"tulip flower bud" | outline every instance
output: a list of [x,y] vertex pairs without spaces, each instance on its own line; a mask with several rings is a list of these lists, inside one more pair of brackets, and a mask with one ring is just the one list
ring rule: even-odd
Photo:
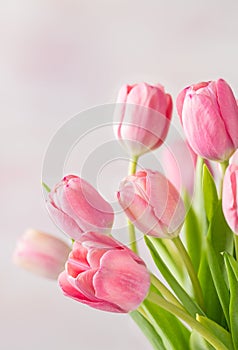
[[172,99],[170,95],[165,93],[164,88],[160,85],[151,86],[145,83],[141,83],[130,86],[125,84],[120,90],[117,101],[118,104],[115,111],[115,133],[117,138],[126,149],[131,156],[139,156],[147,152],[158,148],[164,141],[167,135],[172,114]]
[[18,243],[13,256],[13,262],[17,265],[25,269],[34,273],[50,279],[57,279],[59,274],[64,270],[64,266],[70,251],[71,251],[70,247],[63,241],[55,237],[45,233],[37,231],[29,228],[21,238]]
[[182,140],[178,140],[171,144],[169,148],[165,146],[162,151],[162,156],[161,160],[164,171],[166,176],[172,183],[179,192],[185,189],[188,194],[192,195],[194,190],[195,168],[196,166],[197,156],[190,147],[186,141]]
[[127,313],[137,308],[147,295],[150,284],[150,277],[146,267],[142,259],[121,243],[110,237],[94,232],[89,232],[82,235],[78,241],[74,243],[72,251],[66,264],[66,270],[59,277],[59,284],[65,295],[94,308],[106,311],[121,313]]
[[238,146],[238,107],[232,91],[228,84],[224,80],[220,79],[217,81],[213,81],[196,84],[184,89],[179,95],[177,99],[177,108],[184,130],[186,136],[193,150],[200,156],[211,160],[224,161],[228,159]]
[[144,234],[162,238],[172,238],[178,235],[184,220],[185,212],[184,204],[178,192],[167,178],[157,171],[146,170],[137,172],[136,175],[128,176],[121,182],[118,194],[118,201],[132,223]]
[[238,181],[238,165],[232,164],[230,164],[227,168],[225,174],[223,183],[223,187],[222,202],[223,212],[226,220],[231,229],[238,235],[238,189],[237,185]]
[[74,175],[70,175],[63,178],[63,180],[56,185],[49,194],[47,204],[50,213],[56,224],[67,234],[71,237],[76,240],[80,237],[82,233],[93,229],[106,234],[112,227],[114,216],[113,210],[110,204],[104,200],[100,194],[86,181]]

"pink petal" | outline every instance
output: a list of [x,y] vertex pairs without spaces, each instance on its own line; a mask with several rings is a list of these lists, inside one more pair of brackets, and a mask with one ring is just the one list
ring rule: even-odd
[[52,218],[60,229],[64,230],[65,233],[71,237],[76,240],[80,237],[83,231],[81,229],[74,219],[73,219],[62,211],[54,206],[51,202],[47,202],[47,206],[50,214]]
[[223,183],[223,187],[222,204],[224,215],[228,224],[235,233],[238,234],[238,166],[234,164],[232,164],[228,166],[228,167],[225,174]]
[[101,267],[95,275],[93,281],[95,289],[95,293],[96,297],[117,305],[126,312],[129,312],[137,308],[147,295],[150,284],[150,279],[149,274],[145,266],[137,264],[126,251],[108,251],[103,257],[101,261]]
[[217,82],[216,86],[217,90],[217,96],[220,109],[222,118],[224,122],[226,129],[227,132],[232,141],[235,148],[237,148],[238,146],[238,107],[236,101],[236,100],[230,87],[224,80],[220,79]]
[[102,249],[102,250],[106,249],[110,249],[122,246],[122,244],[114,239],[110,237],[105,235],[98,232],[87,232],[81,236],[80,241],[83,245],[85,247],[88,249],[92,248],[95,249]]
[[165,228],[163,224],[156,216],[152,207],[143,199],[138,195],[134,195],[134,198],[128,207],[127,201],[124,201],[126,197],[121,196],[121,191],[118,198],[120,204],[128,217],[132,222],[142,233],[154,236],[161,237],[167,237]]
[[67,275],[64,271],[59,277],[59,284],[64,294],[69,297],[77,301],[92,307],[100,310],[119,313],[123,313],[125,311],[116,305],[101,300],[97,301],[93,301],[89,299],[70,284],[67,278]]
[[88,298],[92,300],[96,300],[97,302],[97,298],[95,296],[95,291],[93,285],[93,278],[97,270],[96,269],[93,269],[86,271],[79,274],[75,280],[75,286]]
[[67,200],[75,214],[75,216],[79,218],[83,228],[88,231],[88,227],[108,228],[112,226],[114,216],[112,208],[110,204],[106,202],[94,188],[88,183],[80,178],[76,178],[69,181],[68,185],[65,189],[65,192]]
[[226,159],[228,153],[232,151],[233,147],[232,142],[227,138],[227,134],[224,123],[220,116],[219,111],[215,109],[211,99],[204,95],[191,94],[187,96],[184,102],[183,112],[182,117],[184,130],[189,143],[196,153],[203,155],[203,157],[216,160],[217,159]]

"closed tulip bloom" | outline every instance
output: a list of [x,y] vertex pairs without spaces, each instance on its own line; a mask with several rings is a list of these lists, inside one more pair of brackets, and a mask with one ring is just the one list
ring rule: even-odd
[[91,230],[96,230],[106,234],[111,228],[113,223],[114,215],[111,205],[103,199],[101,195],[97,192],[95,188],[86,181],[74,175],[70,175],[63,178],[63,180],[56,185],[49,194],[47,204],[50,213],[56,224],[67,234],[75,240],[79,239],[82,233]]
[[164,147],[162,151],[161,163],[165,173],[166,177],[169,179],[179,192],[186,190],[188,194],[192,195],[194,190],[195,171],[197,156],[186,141],[182,140],[177,140],[168,147]]
[[18,243],[14,252],[13,257],[13,262],[17,265],[38,275],[51,279],[57,279],[59,274],[64,270],[64,266],[68,256],[71,249],[66,243],[59,239],[55,237],[50,235],[33,229],[28,229],[25,233],[21,238]]
[[121,182],[119,191],[118,192],[118,201],[132,223],[144,234],[162,238],[172,238],[178,235],[184,220],[185,210],[183,202],[177,190],[166,177],[157,171],[147,170],[138,172],[134,175],[128,176]]
[[223,183],[223,187],[222,202],[223,212],[226,220],[231,229],[238,235],[238,180],[238,165],[234,164],[230,164],[226,170]]
[[165,92],[163,87],[159,84],[154,86],[144,83],[129,85],[124,85],[119,92],[115,114],[115,133],[117,138],[127,150],[130,155],[135,156],[139,156],[151,150],[158,148],[164,141],[167,135],[172,114],[172,99],[170,95]]
[[211,160],[224,161],[228,159],[238,146],[238,107],[232,91],[229,85],[224,80],[220,79],[216,81],[205,82],[190,86],[182,91],[179,95],[177,101],[177,108],[184,130],[186,136],[193,150],[200,156]]
[[79,241],[75,242],[66,264],[66,269],[59,277],[59,284],[65,295],[94,308],[106,311],[121,313],[127,313],[137,308],[147,295],[150,284],[150,276],[144,263],[138,256],[125,246],[111,237],[94,232],[89,232],[82,235]]

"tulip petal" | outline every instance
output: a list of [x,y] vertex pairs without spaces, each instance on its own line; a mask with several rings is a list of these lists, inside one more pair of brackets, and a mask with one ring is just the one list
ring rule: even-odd
[[[187,138],[191,146],[196,153],[204,155],[203,157],[216,160],[217,159],[223,160],[227,158],[227,155],[232,151],[233,147],[231,140],[227,136],[225,125],[218,111],[214,106],[210,98],[204,95],[194,93],[190,95],[184,100],[184,104],[182,116],[184,130]],[[215,141],[219,139],[219,143]]]
[[93,279],[93,283],[95,288],[95,295],[99,298],[119,305],[125,312],[129,312],[137,308],[146,296],[150,285],[150,280],[148,272],[145,266],[137,264],[126,251],[109,251],[101,258],[101,267],[95,275]]
[[233,145],[236,149],[238,146],[238,107],[236,101],[236,100],[230,87],[223,79],[219,79],[216,84],[217,90],[217,96],[222,118],[224,122],[226,129],[226,130],[232,141]]
[[75,278],[80,273],[84,271],[89,269],[89,264],[87,260],[87,250],[81,245],[76,242],[75,241],[73,250],[70,254],[66,265],[67,273],[71,276]]
[[[143,234],[147,234],[158,237],[167,237],[165,229],[162,222],[156,216],[152,207],[142,198],[139,195],[135,194],[134,197],[129,206],[128,207],[128,202],[125,201],[125,195],[120,192],[118,194],[118,199],[120,204],[124,210],[126,214],[130,220]],[[128,196],[130,192],[126,191],[126,195]]]
[[50,214],[59,228],[61,229],[63,228],[65,233],[69,235],[71,237],[76,240],[80,237],[83,231],[81,229],[75,221],[74,219],[73,219],[62,211],[54,206],[55,205],[48,201],[47,206]]
[[99,310],[107,311],[112,312],[123,313],[126,312],[116,305],[115,304],[99,300],[100,301],[94,301],[88,298],[73,286],[69,282],[67,278],[67,274],[64,272],[60,274],[58,281],[61,288],[64,294],[77,301],[85,304]]
[[223,183],[223,187],[222,204],[224,215],[228,224],[235,233],[238,234],[238,166],[234,164],[232,164],[228,166],[228,167],[225,174]]
[[65,189],[65,193],[67,200],[71,207],[74,213],[74,218],[79,218],[82,225],[83,229],[87,230],[88,226],[94,226],[98,228],[104,228],[112,226],[114,214],[111,205],[105,201],[97,191],[88,183],[82,179],[77,178],[69,181],[68,185]]
[[97,271],[97,269],[90,269],[90,270],[80,273],[75,280],[75,286],[87,297],[92,300],[96,300],[99,299],[95,297],[95,292],[93,284],[93,278],[95,274]]

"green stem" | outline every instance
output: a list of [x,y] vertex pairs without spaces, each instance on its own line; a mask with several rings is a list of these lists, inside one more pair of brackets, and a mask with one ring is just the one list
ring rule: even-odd
[[196,214],[198,219],[202,234],[206,235],[207,231],[207,221],[205,212],[204,207],[204,201],[202,184],[203,172],[203,166],[204,162],[203,158],[202,158],[198,156],[197,159],[195,177],[195,189],[193,203]]
[[136,241],[136,237],[135,228],[131,221],[129,219],[128,221],[128,230],[129,234],[130,246],[131,250],[135,252],[137,255],[138,253],[138,251]]
[[155,275],[151,274],[151,282],[158,290],[166,300],[167,300],[178,307],[183,309],[184,310],[185,310],[181,304],[177,299],[170,291]]
[[238,237],[235,233],[234,235],[234,239],[235,251],[236,259],[238,262]]
[[188,272],[191,282],[193,286],[195,298],[197,300],[198,304],[203,310],[205,309],[203,295],[202,291],[201,286],[189,255],[182,242],[179,236],[175,238],[172,241],[176,247],[180,254],[182,258]]
[[[128,228],[130,243],[130,247],[137,255],[138,253],[138,251],[136,241],[136,237],[135,228],[133,224],[129,219],[128,221]],[[129,167],[128,174],[130,175],[134,175],[136,172],[138,157],[139,156],[133,156],[130,162]]]
[[137,165],[138,159],[140,157],[136,156],[133,156],[131,160],[129,165],[129,169],[128,174],[130,175],[134,175],[136,172]]
[[217,350],[228,350],[226,346],[212,333],[211,333],[209,329],[208,329],[197,321],[183,310],[172,304],[167,301],[160,296],[156,294],[151,292],[147,298],[147,300],[159,306],[177,317],[186,323],[192,329],[196,331],[205,339]]
[[226,169],[229,164],[229,162],[227,161],[223,161],[225,162],[221,162],[220,165],[222,174],[220,184],[220,198],[222,198],[222,194],[223,184],[224,177]]
[[141,304],[137,309],[137,310],[146,320],[152,324],[150,319],[143,307]]

